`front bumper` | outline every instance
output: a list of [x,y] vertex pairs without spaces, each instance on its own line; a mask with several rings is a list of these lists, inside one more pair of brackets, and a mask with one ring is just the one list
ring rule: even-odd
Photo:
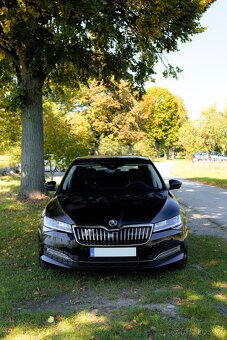
[[136,246],[136,256],[130,257],[90,257],[90,246],[82,246],[77,243],[73,234],[66,233],[52,230],[44,233],[40,228],[39,232],[40,260],[49,265],[54,266],[71,269],[125,269],[137,269],[156,268],[176,263],[187,258],[187,250],[188,246],[187,233],[187,229],[177,230],[172,229],[164,231],[163,232],[153,233],[151,238],[146,244],[142,245]]

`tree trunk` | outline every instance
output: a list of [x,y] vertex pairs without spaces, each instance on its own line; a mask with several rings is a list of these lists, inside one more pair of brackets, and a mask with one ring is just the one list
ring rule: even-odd
[[208,151],[208,160],[211,161],[211,152],[213,151],[209,150]]
[[160,146],[158,141],[155,141],[156,156],[158,158],[160,158]]
[[39,198],[45,192],[44,187],[45,178],[44,177],[44,148],[43,125],[42,95],[42,90],[43,82],[39,79],[34,78],[29,74],[23,75],[23,83],[25,91],[25,100],[26,102],[22,112],[22,143],[21,166],[21,180],[20,195],[24,197],[33,198]]
[[164,152],[166,161],[167,159],[168,161],[170,157],[169,156],[169,147],[167,147],[169,146],[165,147]]
[[171,156],[172,159],[175,159],[176,157],[174,146],[171,150],[172,155]]
[[133,149],[132,144],[128,144],[128,154],[131,155],[133,154]]
[[99,143],[97,140],[95,143],[94,151],[94,155],[99,155]]

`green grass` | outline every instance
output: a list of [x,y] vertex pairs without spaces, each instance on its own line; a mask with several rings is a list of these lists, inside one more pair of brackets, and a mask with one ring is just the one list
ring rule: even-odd
[[[45,202],[35,203],[21,202],[17,200],[17,194],[19,182],[17,178],[4,177],[0,179],[0,243],[1,247],[0,260],[1,277],[0,282],[0,338],[9,340],[14,339],[121,339],[202,339],[226,339],[226,287],[226,260],[227,245],[221,238],[190,236],[190,247],[189,262],[187,267],[184,271],[172,270],[166,270],[139,272],[86,272],[51,270],[43,271],[38,266],[37,228]],[[57,307],[51,311],[34,309],[33,312],[29,306],[45,305],[65,294],[75,301],[83,299],[89,302],[87,306],[76,311],[70,311],[60,312]],[[157,310],[148,309],[150,304],[169,304],[175,306],[177,313],[176,317],[171,317]],[[130,299],[137,302],[136,306],[111,307],[119,298],[124,299]],[[93,296],[100,307],[93,311],[89,303]],[[54,316],[54,322],[48,322],[50,316]],[[109,302],[109,307],[104,308],[105,301]],[[65,304],[71,303],[66,299]]]
[[217,186],[224,188],[227,188],[227,162],[206,162],[208,161],[200,162],[194,162],[185,160],[181,160],[170,163],[170,168],[173,175],[183,178],[201,182],[207,184]]
[[9,167],[11,163],[11,159],[10,155],[0,155],[0,169],[2,168]]

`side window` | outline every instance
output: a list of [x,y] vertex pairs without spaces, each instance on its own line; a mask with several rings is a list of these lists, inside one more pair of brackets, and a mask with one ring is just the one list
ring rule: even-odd
[[153,187],[157,189],[162,189],[163,185],[161,180],[154,168],[151,166],[150,165],[151,178],[152,176]]
[[64,182],[62,188],[64,189],[62,190],[67,190],[71,188],[71,183],[73,175],[76,171],[76,167],[74,164],[70,170]]

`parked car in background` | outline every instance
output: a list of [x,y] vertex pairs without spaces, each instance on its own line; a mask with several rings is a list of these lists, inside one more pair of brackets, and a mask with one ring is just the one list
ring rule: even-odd
[[56,168],[56,171],[65,172],[65,171],[67,167],[67,161],[65,157],[61,158],[63,159],[58,160]]
[[[207,161],[209,160],[209,156],[207,151],[199,151],[194,154],[193,155],[192,161]],[[215,151],[212,151],[210,156],[210,160],[213,161],[227,161],[227,156],[225,156]]]
[[65,172],[67,161],[65,157],[63,157],[60,159],[53,154],[46,154],[45,157],[44,164],[44,168],[45,172]]
[[67,170],[57,190],[55,181],[46,182],[47,190],[57,191],[55,195],[49,202],[44,210],[42,222],[39,228],[39,257],[41,268],[47,268],[51,266],[74,269],[107,269],[122,268],[126,269],[133,268],[155,268],[172,264],[176,264],[181,268],[185,267],[187,261],[188,235],[186,220],[184,211],[170,190],[181,188],[181,181],[172,179],[167,186],[156,168],[149,158],[132,156],[118,156],[113,157],[82,157],[75,160]]
[[56,162],[53,160],[51,160],[47,159],[49,160],[44,160],[44,171],[47,172],[54,172],[56,169]]
[[199,151],[193,154],[192,162],[193,161],[200,161],[207,160],[208,158],[208,153],[205,151]]
[[216,161],[227,161],[227,156],[225,156],[215,151],[212,151],[211,154],[211,160]]

